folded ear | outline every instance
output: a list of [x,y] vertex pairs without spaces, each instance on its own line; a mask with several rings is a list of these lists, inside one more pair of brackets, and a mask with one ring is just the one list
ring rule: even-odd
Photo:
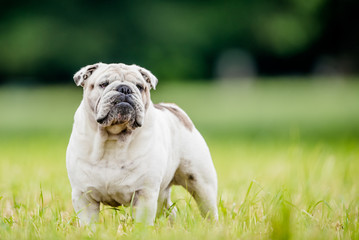
[[137,66],[137,65],[135,66],[139,68],[138,69],[141,74],[145,80],[145,81],[149,83],[150,87],[154,89],[155,91],[158,81],[158,79],[148,70],[142,67]]
[[78,72],[76,72],[73,78],[77,86],[84,86],[85,82],[99,66],[102,63],[96,63],[98,64],[88,65],[86,66],[81,68]]

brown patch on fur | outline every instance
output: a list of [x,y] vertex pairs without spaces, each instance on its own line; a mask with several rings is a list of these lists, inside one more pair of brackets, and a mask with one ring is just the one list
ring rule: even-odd
[[192,131],[193,127],[193,123],[192,122],[189,118],[189,117],[184,114],[179,108],[177,105],[173,104],[174,106],[165,105],[159,104],[154,104],[154,107],[158,109],[164,111],[162,110],[166,110],[165,109],[169,111],[176,116],[185,127],[190,131]]
[[85,80],[92,75],[92,74],[98,67],[97,63],[96,65],[94,65],[88,68],[84,74],[83,77],[84,81]]
[[[86,81],[99,66],[98,64],[93,64],[95,65],[91,65],[84,67],[77,72],[74,77],[74,82],[75,80],[76,85],[84,87],[85,83],[85,79]],[[81,82],[81,77],[84,80],[82,81]],[[84,71],[86,72],[83,72]]]

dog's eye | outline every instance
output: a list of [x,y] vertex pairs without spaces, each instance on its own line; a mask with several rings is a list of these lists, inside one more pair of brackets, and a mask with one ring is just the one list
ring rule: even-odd
[[137,84],[136,87],[141,91],[145,90],[144,89],[142,85]]
[[109,84],[109,82],[104,82],[100,84],[99,85],[100,88],[104,88],[108,86]]

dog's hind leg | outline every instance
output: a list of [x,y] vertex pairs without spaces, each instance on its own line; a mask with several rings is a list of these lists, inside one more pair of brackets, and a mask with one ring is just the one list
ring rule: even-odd
[[207,161],[208,165],[205,167],[197,167],[195,168],[187,166],[183,168],[180,167],[177,171],[175,177],[175,183],[183,186],[195,199],[203,217],[208,217],[215,220],[218,220],[217,197],[217,176],[212,163]]
[[203,217],[208,217],[215,220],[218,220],[217,199],[217,182],[215,181],[208,183],[197,177],[192,176],[193,179],[187,181],[187,189],[195,199],[198,206]]

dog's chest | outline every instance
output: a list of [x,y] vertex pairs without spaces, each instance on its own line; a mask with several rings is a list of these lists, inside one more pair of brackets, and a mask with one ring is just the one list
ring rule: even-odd
[[102,202],[111,206],[128,205],[131,201],[133,193],[138,189],[141,176],[142,175],[138,173],[142,170],[139,166],[138,161],[121,148],[116,141],[108,141],[103,148],[104,152],[98,156],[102,155],[103,156],[96,159],[92,159],[91,164],[84,164],[82,168],[85,174],[86,178],[84,186],[85,187],[84,191],[89,193],[87,194],[97,202]]

